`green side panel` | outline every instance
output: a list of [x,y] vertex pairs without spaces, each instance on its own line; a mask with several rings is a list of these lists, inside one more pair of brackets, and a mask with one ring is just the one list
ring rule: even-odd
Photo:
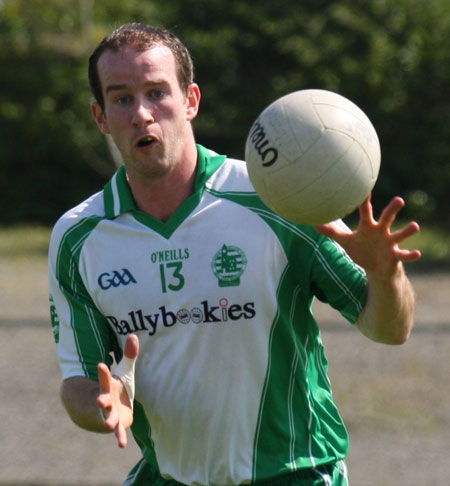
[[136,400],[134,402],[134,420],[131,429],[134,438],[147,462],[151,465],[154,470],[159,472],[156,456],[151,438],[151,428],[146,416],[143,406]]
[[[215,195],[245,206],[261,217],[273,230],[289,258],[289,263],[280,281],[277,294],[278,311],[272,326],[269,342],[269,359],[264,389],[262,394],[254,447],[253,481],[272,475],[274,470],[287,473],[344,458],[348,452],[348,434],[333,400],[331,386],[328,376],[328,364],[324,351],[319,329],[311,310],[316,294],[345,313],[350,320],[355,320],[365,302],[365,278],[359,271],[355,277],[346,278],[345,284],[336,272],[342,267],[346,276],[355,272],[352,265],[348,268],[349,261],[332,242],[316,232],[313,227],[294,224],[280,217],[264,205],[256,194],[246,193],[223,193],[209,191]],[[323,254],[330,258],[331,262],[326,261]]]
[[280,283],[278,295],[278,309],[283,309],[283,313],[279,312],[273,324],[269,345],[269,360],[265,384],[261,402],[257,430],[254,447],[254,466],[253,473],[254,481],[269,476],[274,469],[286,473],[345,457],[348,450],[348,436],[342,420],[332,398],[331,386],[327,376],[328,366],[323,350],[319,329],[310,311],[311,297],[296,284],[296,273],[293,267],[288,267]]
[[71,315],[71,322],[78,353],[85,375],[92,379],[98,379],[97,364],[102,361],[110,366],[113,360],[110,353],[119,351],[117,342],[104,316],[99,312],[86,289],[79,273],[79,261],[84,242],[102,219],[98,217],[91,217],[83,220],[69,229],[62,239],[58,253],[56,271],[59,285],[69,304]]

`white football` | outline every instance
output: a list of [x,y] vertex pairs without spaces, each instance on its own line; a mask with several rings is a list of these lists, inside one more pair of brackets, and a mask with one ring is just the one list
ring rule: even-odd
[[350,100],[334,92],[310,89],[294,92],[279,98],[263,110],[252,126],[246,141],[245,154],[249,175],[255,189],[265,204],[282,216],[294,222],[311,225],[319,225],[342,218],[354,211],[366,198],[374,187],[379,171],[381,155],[378,137],[372,124],[364,112]]

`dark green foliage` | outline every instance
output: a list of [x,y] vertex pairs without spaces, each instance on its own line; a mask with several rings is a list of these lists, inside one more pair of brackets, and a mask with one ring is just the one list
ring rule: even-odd
[[195,123],[197,141],[230,156],[243,157],[245,140],[250,126],[260,111],[279,96],[298,89],[318,88],[336,91],[353,100],[368,114],[376,128],[382,145],[382,165],[374,199],[379,207],[395,194],[405,197],[409,208],[404,215],[424,221],[449,223],[450,143],[450,5],[447,0],[365,0],[357,3],[352,0],[326,1],[264,0],[245,2],[241,0],[132,0],[122,3],[113,3],[102,0],[4,0],[0,5],[0,158],[3,174],[0,185],[3,202],[0,211],[0,223],[23,221],[51,222],[63,211],[100,188],[114,169],[107,147],[91,119],[86,68],[88,55],[101,38],[123,22],[139,20],[171,28],[190,47],[196,66],[196,79],[202,90],[201,112]]

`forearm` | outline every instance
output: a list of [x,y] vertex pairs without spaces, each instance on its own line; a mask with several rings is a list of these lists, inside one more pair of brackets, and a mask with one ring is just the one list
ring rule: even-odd
[[61,399],[65,408],[73,422],[80,427],[87,430],[100,433],[112,432],[106,428],[100,409],[97,403],[97,399],[100,390],[99,383],[93,380],[80,376],[76,376],[63,381],[61,388]]
[[414,293],[410,283],[405,274],[403,265],[399,262],[396,272],[388,278],[381,278],[377,275],[368,274],[368,296],[366,305],[360,315],[356,324],[363,334],[374,341],[389,344],[402,344],[407,340],[412,329],[414,320],[415,302]]

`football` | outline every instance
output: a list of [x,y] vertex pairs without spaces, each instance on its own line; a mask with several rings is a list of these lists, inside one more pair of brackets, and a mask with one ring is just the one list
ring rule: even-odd
[[310,225],[320,225],[345,217],[356,209],[366,198],[374,187],[379,172],[381,153],[377,134],[371,122],[364,112],[350,100],[336,93],[324,90],[309,89],[290,93],[276,100],[264,109],[253,124],[248,135],[245,148],[245,156],[251,181],[257,193],[265,204],[280,215],[294,222]]

